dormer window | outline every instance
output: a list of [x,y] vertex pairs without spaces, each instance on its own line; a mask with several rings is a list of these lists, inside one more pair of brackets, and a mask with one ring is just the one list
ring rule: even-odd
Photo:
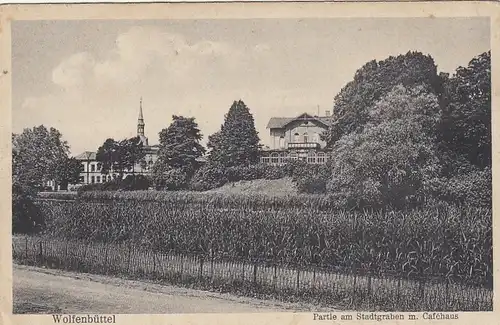
[[300,137],[299,133],[295,133],[294,136],[294,142],[296,143],[300,142],[300,138],[298,137]]
[[303,134],[303,137],[304,141],[302,142],[307,143],[308,141],[308,136],[307,132]]

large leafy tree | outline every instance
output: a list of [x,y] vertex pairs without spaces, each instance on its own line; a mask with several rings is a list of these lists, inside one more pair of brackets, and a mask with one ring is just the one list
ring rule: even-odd
[[144,158],[145,154],[142,142],[138,136],[133,138],[117,141],[111,138],[107,139],[99,148],[96,155],[96,158],[99,162],[102,173],[117,172],[121,179],[126,170],[133,170],[134,166]]
[[439,130],[440,139],[445,147],[451,151],[451,156],[456,160],[463,158],[470,163],[481,168],[491,165],[491,65],[491,52],[488,51],[472,59],[466,67],[459,67],[453,76],[445,80],[442,101],[443,112]]
[[254,119],[248,108],[242,100],[234,101],[228,112],[225,116],[225,121],[218,132],[210,136],[208,145],[211,150],[209,160],[212,163],[228,166],[249,165],[258,162],[260,149],[258,133],[255,127]]
[[186,174],[187,176],[192,175],[198,166],[198,158],[202,157],[205,152],[205,148],[200,143],[202,136],[194,117],[175,116],[174,114],[172,123],[166,128],[159,133],[159,145],[158,158],[153,168],[153,173],[155,178],[160,179],[167,173],[174,169]]
[[53,128],[47,129],[45,126],[41,125],[28,129],[24,129],[22,134],[12,134],[13,166],[13,183],[18,183],[31,188],[36,189],[40,188],[44,181],[59,179],[60,177],[59,172],[60,168],[68,158],[69,148],[67,142],[62,139],[62,135],[57,129]]
[[367,118],[367,122],[362,132],[345,135],[336,142],[333,149],[333,158],[330,163],[332,175],[327,185],[328,190],[336,194],[348,205],[360,207],[365,206],[379,207],[388,205],[401,206],[424,203],[438,188],[441,172],[438,158],[434,131],[439,120],[440,108],[437,96],[428,93],[424,86],[408,89],[399,85],[376,103]]
[[333,114],[336,122],[321,136],[330,147],[344,135],[354,132],[361,132],[369,119],[370,109],[374,104],[398,85],[402,85],[406,87],[423,86],[426,91],[437,94],[441,93],[441,79],[437,74],[437,68],[432,57],[426,56],[419,52],[409,52],[403,55],[393,56],[378,62],[374,60],[367,63],[355,73],[354,79],[345,85],[337,95],[334,100]]
[[25,233],[35,231],[42,225],[43,221],[40,217],[39,208],[33,203],[37,192],[42,188],[44,181],[59,179],[61,173],[60,169],[68,159],[69,147],[67,142],[62,139],[62,135],[56,128],[47,128],[41,125],[30,128],[24,129],[22,133],[12,135],[12,230],[15,232],[21,232]]
[[67,189],[68,184],[77,184],[79,181],[79,177],[83,167],[80,161],[79,161],[74,158],[70,158],[68,157],[62,161],[58,167],[58,174],[55,180],[60,184],[62,189]]

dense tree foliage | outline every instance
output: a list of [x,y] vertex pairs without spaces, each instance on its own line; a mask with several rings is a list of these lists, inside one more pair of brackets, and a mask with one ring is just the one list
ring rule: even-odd
[[63,160],[58,167],[58,173],[56,179],[57,183],[59,183],[62,189],[67,189],[68,184],[78,184],[79,180],[80,173],[82,170],[83,165],[77,159],[68,157]]
[[228,167],[233,166],[243,165],[243,166],[257,163],[259,159],[259,151],[260,147],[258,133],[255,127],[254,119],[248,108],[242,100],[234,101],[228,112],[225,116],[225,120],[219,131],[209,137],[208,147],[211,149],[209,157],[210,163]]
[[38,209],[34,203],[34,199],[38,191],[42,189],[44,182],[51,180],[60,180],[67,179],[71,181],[73,175],[65,174],[73,167],[65,165],[68,161],[69,145],[62,139],[62,135],[56,128],[47,128],[41,125],[31,128],[24,129],[22,133],[12,135],[12,228],[13,232],[21,232],[26,233],[34,231],[41,226],[41,222]]
[[12,139],[12,144],[13,158],[12,165],[13,183],[18,182],[24,186],[28,186],[37,189],[41,188],[44,182],[60,178],[59,172],[61,167],[68,158],[69,148],[67,142],[62,139],[62,135],[57,129],[53,128],[48,129],[42,125],[28,129],[24,129],[21,134],[13,134]]
[[402,85],[406,87],[411,87],[420,85],[430,92],[440,93],[441,80],[437,74],[437,68],[432,58],[419,52],[410,52],[406,54],[388,58],[378,62],[374,60],[367,63],[355,73],[354,79],[345,85],[335,97],[333,111],[336,121],[322,136],[330,147],[343,136],[355,132],[361,132],[368,119],[371,107],[397,85]]
[[376,103],[368,116],[368,120],[362,132],[354,132],[341,138],[334,146],[331,178],[328,184],[328,190],[339,195],[349,205],[360,207],[366,206],[379,207],[390,204],[398,207],[422,203],[434,191],[438,190],[435,186],[439,183],[440,171],[433,131],[439,120],[440,109],[437,97],[427,93],[424,87],[406,89],[402,86],[398,86]]
[[112,172],[117,173],[121,179],[125,171],[129,170],[133,170],[134,166],[144,158],[145,154],[143,144],[138,136],[133,138],[116,141],[109,137],[98,149],[96,156],[96,158],[101,168],[102,173],[106,174]]
[[482,168],[491,165],[491,52],[485,52],[471,60],[467,67],[459,67],[451,78],[446,78],[442,99],[443,113],[439,131],[444,146],[451,151],[453,159],[465,159],[474,165]]
[[173,189],[172,187],[184,187],[187,181],[194,173],[199,165],[198,158],[202,157],[205,152],[205,148],[200,143],[202,136],[194,117],[185,117],[173,115],[173,120],[169,127],[162,130],[159,134],[160,140],[158,158],[153,167],[153,179],[157,187],[167,187]]

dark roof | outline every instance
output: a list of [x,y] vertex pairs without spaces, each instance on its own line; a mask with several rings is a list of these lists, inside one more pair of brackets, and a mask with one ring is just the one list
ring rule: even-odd
[[272,117],[269,121],[267,127],[268,128],[270,129],[275,128],[283,128],[287,125],[293,121],[298,120],[316,120],[326,125],[327,126],[331,125],[333,122],[333,117],[331,116],[322,116],[320,117],[316,116],[312,116],[306,113],[304,113],[296,117]]
[[75,159],[80,160],[95,160],[96,158],[96,152],[86,151],[74,157]]

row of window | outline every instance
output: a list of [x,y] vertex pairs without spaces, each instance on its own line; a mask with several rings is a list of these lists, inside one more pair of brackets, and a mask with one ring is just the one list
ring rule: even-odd
[[261,157],[261,162],[264,163],[280,164],[292,160],[303,160],[308,163],[315,164],[324,164],[327,158],[326,154],[322,152],[317,153],[313,152],[309,152],[307,156],[303,157],[299,157],[298,153],[290,153],[289,155],[283,154],[273,153],[267,157]]
[[[92,163],[88,166],[90,166],[90,172],[95,172],[100,170],[100,169],[98,170],[98,164],[96,163]],[[147,170],[153,165],[153,161],[148,161],[148,165],[145,166],[146,171]],[[81,167],[81,171],[84,172],[84,166],[82,163]]]
[[[293,136],[293,143],[306,143],[310,142],[315,143],[319,143],[320,141],[319,134],[315,132],[312,136],[312,139],[310,139],[309,134],[306,132],[302,134],[302,137],[299,133],[295,133]],[[279,139],[279,147],[283,149],[285,148],[285,137],[282,135]]]
[[[103,183],[107,181],[111,181],[112,179],[111,175],[104,175],[100,176],[90,176],[90,183]],[[79,177],[79,182],[82,183],[86,182],[85,181],[84,175]]]

